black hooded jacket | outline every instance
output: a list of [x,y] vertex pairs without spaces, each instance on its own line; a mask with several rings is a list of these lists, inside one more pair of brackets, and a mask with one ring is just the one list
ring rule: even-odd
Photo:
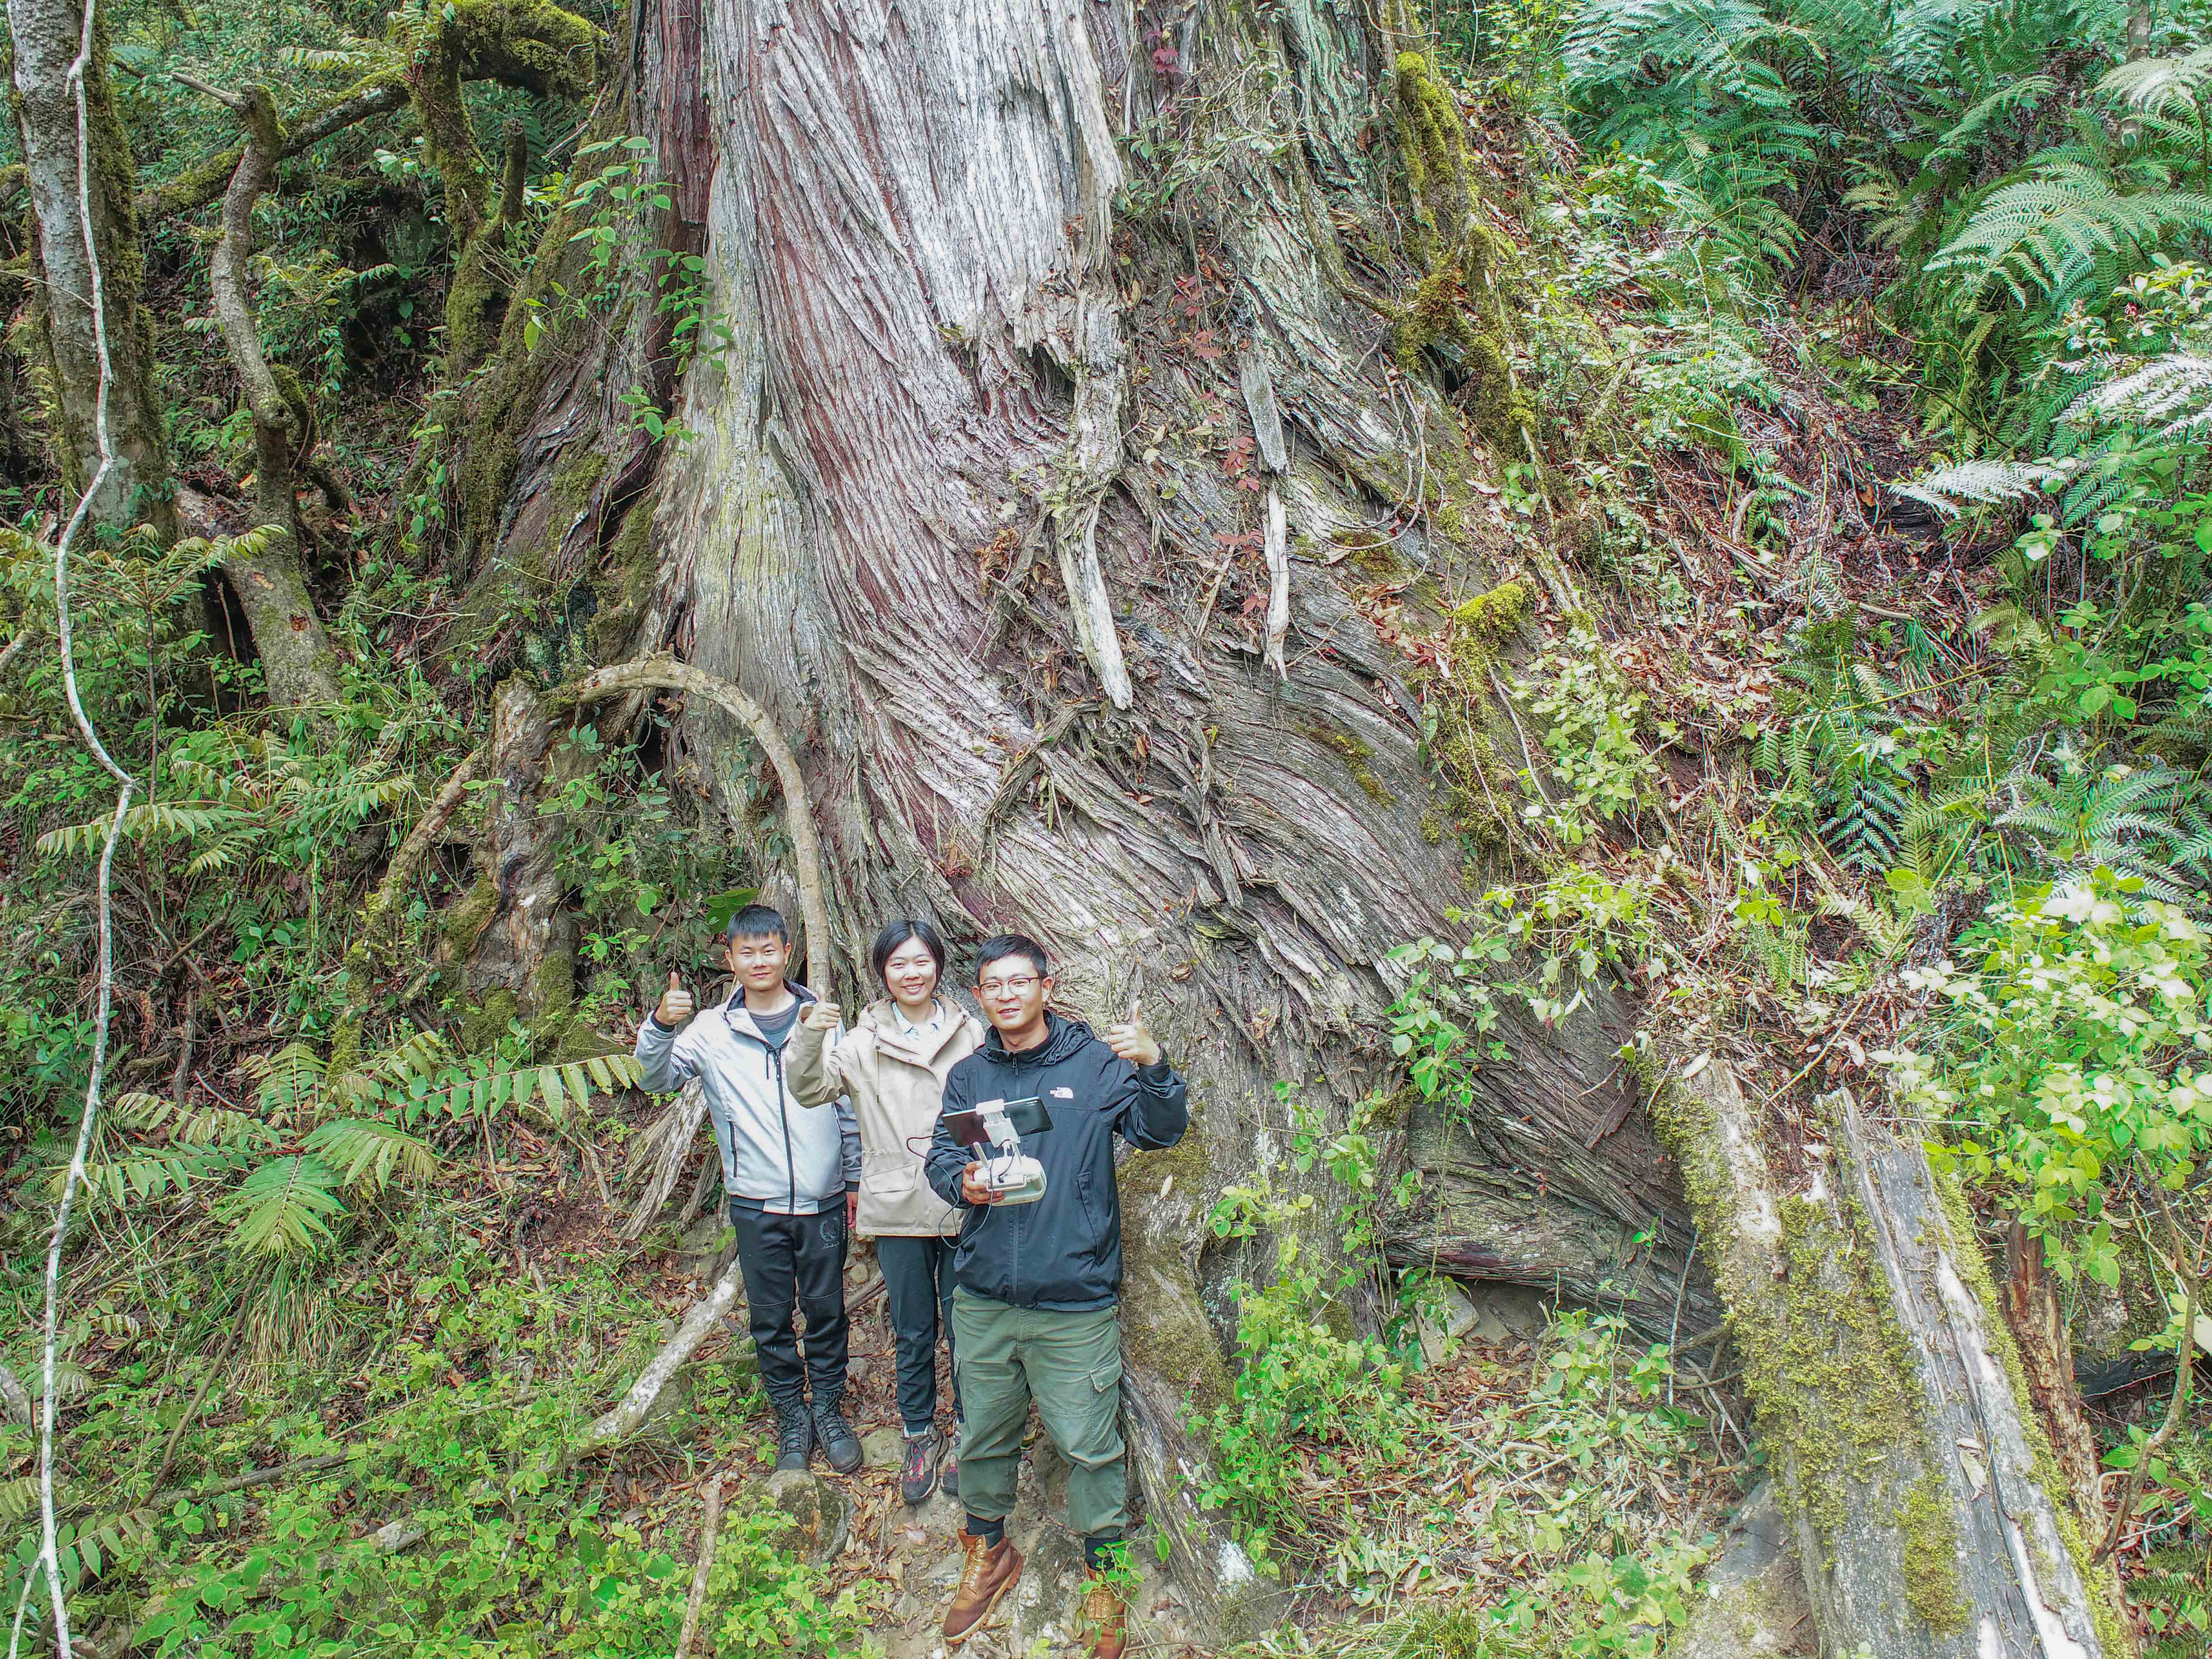
[[1114,1304],[1121,1281],[1121,1219],[1112,1140],[1116,1133],[1135,1147],[1156,1151],[1176,1145],[1188,1127],[1187,1085],[1165,1061],[1141,1069],[1120,1058],[1084,1024],[1048,1014],[1048,1038],[1036,1048],[1010,1054],[994,1029],[980,1049],[951,1067],[943,1094],[943,1111],[969,1110],[978,1101],[1038,1097],[1052,1121],[1050,1129],[1022,1136],[1021,1152],[1037,1159],[1046,1173],[1046,1193],[1036,1203],[1001,1208],[965,1206],[961,1195],[962,1173],[976,1154],[952,1140],[940,1117],[925,1165],[927,1177],[939,1196],[964,1212],[953,1264],[954,1281],[975,1293],[1014,1305],[1068,1311],[1091,1310]]

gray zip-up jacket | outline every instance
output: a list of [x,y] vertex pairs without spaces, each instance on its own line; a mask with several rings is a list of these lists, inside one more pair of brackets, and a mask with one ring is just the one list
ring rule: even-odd
[[[834,1115],[800,1107],[787,1081],[783,1049],[765,1041],[745,1007],[740,988],[724,1004],[702,1011],[678,1030],[664,1027],[652,1013],[640,1025],[634,1050],[647,1089],[665,1092],[678,1089],[695,1077],[699,1078],[720,1156],[726,1193],[781,1213],[811,1214],[838,1202],[848,1188],[857,1189],[862,1169],[861,1145],[851,1108],[842,1098],[836,1102]],[[805,987],[787,985],[804,1004],[817,1000]]]

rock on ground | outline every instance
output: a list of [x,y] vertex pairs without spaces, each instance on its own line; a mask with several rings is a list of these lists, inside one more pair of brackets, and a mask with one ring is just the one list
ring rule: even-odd
[[[1066,1466],[1039,1431],[1026,1447],[1008,1534],[1025,1559],[1021,1582],[1003,1600],[989,1621],[957,1650],[958,1659],[1070,1659],[1082,1651],[1075,1639],[1081,1580],[1081,1542],[1064,1527],[1058,1499],[1064,1492]],[[947,1659],[940,1624],[963,1565],[957,1535],[965,1516],[958,1500],[939,1495],[915,1508],[895,1503],[882,1523],[879,1549],[902,1589],[887,1619],[870,1633],[884,1645],[886,1659]],[[1192,1639],[1187,1613],[1172,1583],[1162,1574],[1141,1522],[1132,1532],[1129,1556],[1139,1582],[1132,1606],[1131,1651],[1181,1652]]]
[[773,1473],[765,1482],[769,1502],[789,1516],[793,1525],[787,1544],[810,1564],[818,1565],[833,1559],[843,1549],[849,1533],[853,1511],[852,1501],[842,1489],[804,1469]]

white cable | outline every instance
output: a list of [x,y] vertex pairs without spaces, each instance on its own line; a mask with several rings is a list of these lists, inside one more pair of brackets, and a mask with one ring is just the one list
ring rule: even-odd
[[[42,1374],[44,1397],[40,1450],[40,1552],[36,1565],[44,1568],[49,1580],[58,1659],[73,1659],[61,1570],[53,1492],[53,1433],[58,1403],[56,1383],[61,1259],[76,1188],[82,1182],[100,1097],[112,994],[112,924],[110,886],[113,856],[136,782],[105,749],[82,706],[75,674],[66,557],[114,463],[107,418],[113,372],[105,320],[105,295],[91,207],[89,119],[84,80],[94,50],[94,0],[84,0],[79,49],[66,76],[74,97],[77,143],[78,215],[89,274],[90,301],[99,368],[94,428],[98,464],[56,544],[54,566],[58,648],[67,701],[75,723],[94,756],[117,781],[118,791],[96,877],[98,982],[91,1064],[83,1115],[56,1214],[46,1269]],[[9,1659],[15,1659],[23,1624],[21,1603],[9,1644]]]

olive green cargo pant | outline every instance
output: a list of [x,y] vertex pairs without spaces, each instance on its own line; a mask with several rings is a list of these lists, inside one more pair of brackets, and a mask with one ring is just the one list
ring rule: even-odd
[[1048,1437],[1070,1465],[1066,1522],[1077,1533],[1089,1537],[1127,1525],[1126,1451],[1119,1420],[1122,1362],[1117,1307],[1074,1313],[1014,1307],[957,1287],[952,1298],[954,1352],[965,1420],[959,1453],[959,1498],[969,1514],[982,1519],[1004,1519],[1014,1509],[1019,1454],[1032,1399]]

